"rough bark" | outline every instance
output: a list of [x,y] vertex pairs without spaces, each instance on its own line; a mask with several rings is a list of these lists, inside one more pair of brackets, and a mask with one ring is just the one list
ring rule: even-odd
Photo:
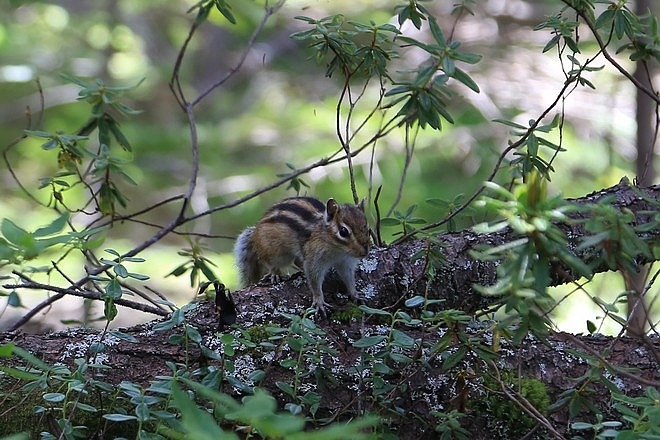
[[[351,308],[344,296],[332,292],[342,288],[330,279],[326,284],[327,299],[340,314],[308,322],[324,334],[318,339],[330,352],[320,351],[315,362],[306,353],[299,353],[281,346],[274,350],[258,345],[270,336],[266,327],[290,327],[292,315],[301,316],[311,303],[302,275],[297,275],[277,285],[256,285],[232,294],[238,309],[237,326],[248,331],[258,347],[251,349],[239,345],[233,358],[236,369],[225,373],[235,379],[232,385],[225,383],[221,390],[239,396],[242,392],[240,384],[253,386],[248,377],[256,368],[265,371],[265,378],[258,385],[269,390],[282,404],[292,401],[274,383],[292,381],[293,371],[282,366],[283,359],[299,358],[305,373],[299,388],[317,390],[323,397],[316,417],[336,420],[354,417],[364,410],[378,413],[383,411],[382,399],[386,398],[411,416],[391,417],[393,427],[403,439],[435,438],[433,411],[460,410],[470,415],[462,421],[476,438],[493,438],[502,423],[483,414],[476,403],[493,393],[484,377],[512,371],[516,378],[534,377],[544,382],[552,402],[564,391],[577,386],[579,377],[592,366],[586,358],[595,359],[607,376],[626,394],[640,394],[646,386],[658,386],[660,379],[659,362],[660,338],[641,339],[553,334],[544,344],[530,337],[515,347],[503,341],[496,359],[490,364],[470,351],[454,368],[446,369],[446,356],[433,355],[428,349],[451,329],[401,328],[415,343],[411,349],[400,351],[415,360],[388,375],[388,380],[398,385],[385,396],[375,396],[366,372],[359,372],[352,367],[367,363],[374,350],[353,347],[353,342],[365,336],[387,334],[389,322],[376,315],[351,315]],[[440,236],[447,264],[430,284],[425,276],[423,260],[409,258],[430,244],[424,240],[412,240],[389,248],[373,250],[358,269],[358,289],[368,294],[365,300],[368,306],[393,312],[405,308],[405,299],[421,293],[432,299],[443,299],[442,309],[456,309],[472,313],[491,304],[494,299],[481,297],[472,287],[475,283],[488,285],[496,279],[496,263],[472,260],[468,251],[478,243],[501,244],[510,239],[508,233],[481,235],[469,230]],[[181,326],[165,331],[154,331],[155,322],[121,330],[138,341],[133,343],[106,335],[104,352],[96,359],[111,368],[103,371],[103,380],[114,384],[127,380],[145,385],[157,376],[171,374],[166,362],[195,366],[223,365],[221,361],[206,359],[197,345],[170,344],[167,338],[182,332]],[[43,335],[33,335],[17,332],[0,334],[0,344],[12,342],[51,364],[61,362],[71,365],[75,358],[90,357],[90,346],[101,338],[101,331],[89,329],[72,329]],[[575,203],[597,203],[608,195],[614,195],[619,208],[632,210],[641,225],[657,214],[660,186],[638,189],[622,184],[578,199]],[[204,346],[219,353],[224,352],[219,336],[231,330],[226,327],[219,329],[219,318],[213,303],[205,301],[199,303],[187,313],[186,322],[201,332]],[[606,412],[611,405],[609,391],[594,382],[591,386],[593,403]],[[565,408],[547,416],[547,421],[567,438],[569,420]],[[571,246],[576,247],[584,232],[579,225],[563,225]],[[556,267],[555,283],[567,282],[573,276],[568,268]],[[657,229],[641,237],[649,243],[658,243]],[[497,339],[481,337],[476,343],[486,347],[497,343]],[[539,428],[536,435],[548,437],[547,429]],[[327,381],[327,373],[334,377],[335,382]],[[0,406],[0,413],[12,414]],[[576,356],[576,352],[586,353],[585,357]],[[5,364],[18,362],[4,359]]]

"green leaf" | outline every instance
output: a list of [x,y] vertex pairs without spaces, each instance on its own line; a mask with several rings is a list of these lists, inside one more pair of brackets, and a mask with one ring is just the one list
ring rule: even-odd
[[107,321],[113,321],[117,314],[117,308],[113,298],[105,298],[104,301],[104,316]]
[[5,367],[0,365],[0,371],[11,377],[22,380],[29,381],[38,381],[42,380],[42,375],[33,373],[34,372],[29,372],[23,369],[18,369],[11,367]]
[[457,80],[462,83],[475,92],[478,93],[480,92],[480,88],[472,79],[469,75],[460,69],[456,68],[451,76]]
[[62,393],[47,393],[43,395],[43,399],[49,402],[53,403],[57,403],[61,402],[65,400],[65,395]]
[[442,367],[445,371],[449,370],[453,367],[459,362],[463,359],[467,351],[466,346],[460,346],[455,352],[446,357],[443,361]]
[[105,297],[115,299],[121,298],[122,294],[122,290],[121,286],[119,282],[116,278],[112,278],[107,284],[105,288]]
[[7,305],[11,307],[19,308],[24,307],[22,304],[20,297],[16,291],[11,291],[13,292],[10,292],[7,298]]
[[443,49],[447,46],[445,37],[434,16],[430,16],[428,20],[430,29],[433,36],[435,40],[438,44],[441,49]]
[[295,393],[292,386],[286,382],[278,381],[275,383],[278,388],[290,396],[295,398]]
[[402,331],[397,329],[392,329],[392,344],[405,348],[411,348],[415,346],[415,340],[411,337]]
[[199,331],[195,327],[186,324],[184,327],[186,336],[192,341],[199,344],[202,342],[202,337]]
[[77,402],[75,408],[84,411],[92,413],[94,413],[98,412],[98,409],[93,406],[81,402]]
[[402,223],[399,219],[390,217],[385,217],[387,218],[382,218],[380,221],[381,226],[391,227],[394,226],[398,226]]
[[137,417],[131,415],[115,413],[110,413],[112,414],[103,414],[102,417],[107,420],[117,422],[122,422],[132,420],[137,420]]
[[236,24],[236,20],[232,12],[231,11],[231,6],[226,3],[225,0],[216,0],[215,2],[217,10],[232,24]]
[[557,35],[553,36],[544,47],[542,51],[544,53],[548,51],[554,47],[558,44],[560,38],[559,35]]
[[0,358],[8,358],[12,356],[13,356],[14,347],[14,343],[8,343],[0,345]]
[[517,129],[526,131],[529,128],[512,121],[497,118],[493,120],[493,122],[497,122]]
[[597,327],[591,320],[587,320],[586,323],[589,334],[593,334],[596,332],[597,328]]
[[121,131],[117,122],[113,120],[108,120],[108,126],[110,130],[117,142],[124,150],[128,151],[132,151],[132,147],[127,139]]
[[15,354],[19,357],[23,359],[31,365],[41,370],[45,371],[49,371],[53,368],[47,364],[43,361],[31,353],[24,349],[16,345],[13,350]]
[[113,266],[113,270],[117,276],[124,278],[128,278],[128,272],[126,268],[121,264],[116,264]]
[[81,79],[75,76],[64,73],[60,73],[59,75],[64,79],[75,84],[84,89],[90,88],[91,85],[87,83]]
[[154,331],[162,331],[169,330],[176,327],[185,321],[185,317],[181,309],[176,309],[172,314],[169,319],[163,321],[158,323],[154,327]]
[[369,307],[365,305],[360,305],[359,308],[362,312],[372,315],[391,316],[391,313],[388,312],[383,310]]
[[595,22],[595,25],[596,29],[602,29],[602,28],[607,26],[611,23],[614,18],[615,12],[617,12],[613,9],[608,9],[610,8],[604,10],[603,13],[599,15]]
[[412,358],[403,354],[391,351],[390,350],[387,354],[390,359],[395,362],[405,364],[411,363],[413,360]]
[[149,407],[145,402],[141,402],[136,406],[135,413],[136,415],[138,420],[144,422],[149,420],[150,418],[150,412]]
[[0,230],[5,238],[11,243],[21,247],[25,239],[29,234],[28,232],[18,226],[10,220],[5,218],[0,224]]
[[24,133],[30,136],[43,138],[47,139],[51,139],[53,136],[53,134],[48,132],[42,131],[28,130],[24,130]]
[[371,347],[386,341],[387,337],[382,335],[377,335],[373,336],[366,336],[356,341],[352,345],[356,348],[366,348]]
[[116,329],[114,329],[109,332],[109,334],[116,338],[129,342],[133,343],[137,343],[139,341],[133,335],[126,333],[120,331]]
[[452,55],[453,59],[464,62],[470,64],[475,64],[479,62],[483,58],[482,55],[466,52],[455,51]]
[[578,430],[590,430],[594,428],[594,425],[589,423],[583,422],[575,422],[570,424],[571,429]]
[[405,303],[406,307],[413,308],[418,306],[424,304],[425,300],[425,298],[419,295],[417,295],[413,297],[406,300]]

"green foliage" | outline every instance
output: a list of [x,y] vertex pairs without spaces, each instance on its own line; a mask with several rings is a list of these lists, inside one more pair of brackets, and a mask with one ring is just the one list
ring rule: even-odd
[[470,224],[474,224],[475,223],[472,216],[474,215],[474,210],[472,206],[463,207],[465,200],[465,194],[459,194],[448,200],[434,198],[426,200],[428,204],[440,209],[437,216],[439,218],[449,218],[447,225],[447,232],[456,232],[458,229],[457,222],[457,218],[454,214],[460,211],[460,217],[467,218]]
[[177,252],[178,255],[187,258],[187,261],[181,264],[171,271],[167,276],[172,276],[179,277],[190,271],[190,287],[198,286],[204,283],[200,281],[202,275],[208,283],[218,280],[216,275],[211,268],[217,266],[209,258],[204,255],[207,250],[203,244],[198,241],[190,242],[190,247]]
[[[282,316],[291,321],[290,326],[285,328],[272,326],[267,327],[266,331],[270,334],[267,341],[263,341],[260,346],[265,349],[273,349],[280,352],[286,346],[291,355],[282,357],[278,362],[280,366],[293,372],[293,382],[278,381],[276,385],[289,401],[285,404],[285,408],[294,415],[300,414],[304,411],[312,417],[316,415],[321,399],[320,393],[312,390],[302,391],[301,386],[304,380],[314,377],[322,388],[326,384],[326,380],[332,380],[332,374],[325,366],[328,359],[338,355],[335,349],[330,346],[326,332],[320,327],[306,314],[301,317],[296,315],[283,313]],[[313,308],[307,311],[312,312]]]
[[231,4],[223,0],[201,0],[189,9],[188,13],[197,9],[198,13],[196,19],[196,24],[200,24],[208,19],[209,14],[212,9],[217,9],[223,16],[226,20],[232,24],[236,24],[237,22],[232,10]]
[[0,232],[2,236],[0,240],[0,267],[10,264],[20,264],[33,259],[40,255],[48,249],[55,246],[61,245],[64,249],[76,247],[85,250],[87,241],[90,236],[100,231],[96,230],[81,232],[70,232],[60,235],[69,220],[69,213],[63,213],[50,223],[31,232],[25,230],[11,220],[4,218],[0,223]]
[[423,129],[427,124],[434,129],[441,129],[440,116],[453,124],[453,119],[446,110],[446,101],[449,96],[447,85],[449,78],[454,78],[475,92],[479,93],[479,87],[465,72],[456,66],[456,62],[464,62],[468,64],[475,64],[480,61],[481,55],[460,51],[460,41],[448,41],[438,24],[435,17],[429,16],[428,21],[431,33],[435,41],[431,44],[423,43],[416,39],[408,37],[399,37],[401,41],[421,49],[430,56],[431,62],[420,65],[414,72],[414,79],[409,82],[395,82],[396,87],[387,92],[385,96],[397,96],[390,106],[403,101],[403,105],[396,116],[404,116],[404,120],[409,126],[417,122]]
[[280,173],[275,176],[282,178],[290,177],[289,183],[286,188],[287,190],[291,189],[295,191],[296,195],[300,195],[301,190],[304,188],[310,188],[310,187],[305,180],[301,178],[294,165],[290,163],[285,164],[292,172],[290,173]]
[[636,226],[634,214],[628,210],[623,211],[614,208],[611,204],[611,199],[605,199],[599,203],[584,208],[591,214],[585,223],[585,229],[589,234],[583,238],[578,250],[595,249],[597,254],[595,265],[604,264],[612,270],[623,269],[636,272],[636,262],[639,257],[651,258],[651,251],[649,247],[639,236],[640,232],[644,232],[656,228],[660,223],[660,219],[657,215],[648,223]]
[[[353,346],[363,350],[360,364],[354,368],[366,384],[379,406],[385,411],[398,407],[398,401],[401,396],[413,391],[408,388],[409,383],[398,379],[410,375],[419,368],[427,368],[432,364],[440,362],[444,371],[459,371],[456,375],[460,375],[460,364],[467,358],[478,359],[484,362],[491,362],[498,357],[483,341],[483,334],[473,322],[471,317],[458,310],[435,310],[438,300],[425,300],[421,295],[407,299],[406,304],[410,311],[398,310],[394,313],[362,305],[360,309],[366,314],[380,319],[388,323],[379,334],[368,334],[353,342]],[[455,433],[460,435],[463,431],[459,429],[458,414],[444,415],[437,413],[439,421],[435,428],[445,436]],[[415,331],[415,336],[411,336],[410,332],[421,329],[430,334],[437,331],[442,335],[431,340],[419,337],[420,333]],[[410,315],[421,308],[420,319]]]
[[[639,17],[627,11],[618,14],[613,18],[615,31],[617,34],[623,31],[629,36],[631,41],[621,46],[616,52],[631,52],[629,56],[630,60],[635,62],[644,61],[660,60],[660,35],[658,32],[658,18],[650,14],[642,17]],[[623,17],[617,19],[619,16]]]
[[[578,431],[594,431],[594,435],[590,438],[601,440],[613,438],[619,438],[619,434],[615,428],[621,427],[622,423],[618,421],[603,421],[603,416],[598,413],[596,423],[578,422],[571,423],[571,429]],[[571,437],[575,440],[584,440],[584,437],[578,435],[578,436]]]
[[576,53],[580,52],[578,45],[573,36],[579,23],[575,20],[571,20],[561,14],[550,17],[545,21],[541,23],[534,28],[534,30],[548,29],[552,29],[553,36],[548,42],[543,49],[543,53],[548,51],[556,46],[560,46],[560,51],[563,51],[564,46],[569,48],[572,52]]
[[608,365],[604,364],[599,356],[591,355],[572,350],[568,352],[577,358],[586,361],[588,367],[581,376],[574,378],[573,382],[573,386],[561,393],[548,409],[551,411],[555,411],[561,408],[567,409],[570,417],[576,417],[584,411],[597,415],[602,413],[593,403],[593,397],[596,393],[595,386],[603,386],[614,396],[619,395],[620,391],[615,383],[611,380],[614,370]]
[[[254,394],[244,398],[240,404],[229,397],[193,381],[182,379],[184,383],[201,396],[210,400],[214,407],[214,417],[241,427],[248,434],[258,435],[263,438],[278,438],[324,440],[351,438],[361,439],[374,438],[369,434],[364,432],[365,428],[373,427],[376,422],[376,418],[370,417],[364,418],[344,424],[335,424],[329,427],[310,432],[304,432],[305,419],[291,414],[276,412],[276,400],[262,390],[257,389]],[[183,432],[195,438],[239,438],[234,434],[221,430],[215,423],[212,416],[206,411],[201,409],[175,386],[173,390],[175,406],[180,408],[183,416],[182,423]]]
[[397,210],[393,212],[394,217],[388,217],[381,219],[380,226],[391,227],[397,226],[401,228],[401,231],[393,234],[396,235],[405,235],[417,232],[416,225],[428,224],[426,220],[422,218],[416,217],[413,215],[418,205],[411,205],[404,213]]
[[[419,29],[426,20],[434,40],[434,44],[427,44],[415,38],[400,35],[399,30],[390,24],[377,25],[373,22],[368,25],[346,20],[341,13],[318,20],[308,17],[295,17],[316,27],[310,30],[294,33],[291,38],[307,42],[316,52],[316,58],[319,63],[330,56],[326,73],[328,77],[340,70],[348,82],[353,77],[377,78],[381,84],[385,81],[391,82],[392,87],[384,91],[384,97],[390,98],[381,108],[398,108],[393,121],[410,126],[418,125],[422,128],[428,126],[439,131],[442,118],[453,124],[453,119],[447,109],[450,96],[449,80],[454,79],[478,93],[479,87],[466,72],[457,67],[456,62],[476,64],[482,56],[460,50],[460,42],[447,39],[435,18],[416,1],[400,9],[398,16],[400,25],[409,20]],[[390,61],[401,54],[392,49],[396,41],[404,42],[402,49],[415,47],[425,52],[431,59],[415,69],[409,69],[407,75],[392,76],[389,70]]]
[[92,280],[103,282],[105,286],[101,297],[104,302],[104,316],[108,323],[115,319],[117,312],[116,301],[122,297],[124,293],[122,288],[121,279],[133,279],[141,281],[145,281],[150,278],[145,275],[137,273],[129,272],[124,263],[129,262],[139,263],[146,261],[140,257],[122,257],[120,253],[113,249],[105,249],[106,252],[116,257],[112,260],[101,258],[99,262],[111,268],[113,273],[109,276],[93,276]]
[[[135,90],[140,84],[130,87],[110,87],[98,78],[95,83],[89,83],[70,75],[61,75],[67,80],[80,87],[78,99],[91,105],[91,117],[73,134],[64,134],[63,130],[50,133],[42,131],[26,130],[27,135],[48,140],[40,146],[45,150],[58,150],[57,164],[59,169],[64,168],[66,172],[59,172],[52,176],[42,177],[40,189],[50,187],[52,198],[50,202],[56,208],[60,206],[71,212],[84,211],[84,207],[71,206],[65,194],[80,184],[85,186],[95,204],[95,210],[104,215],[114,215],[117,203],[123,207],[127,207],[127,199],[116,182],[116,176],[133,185],[137,184],[125,170],[128,160],[114,153],[113,140],[125,153],[131,153],[133,149],[128,139],[121,130],[119,125],[112,113],[113,111],[122,116],[134,116],[141,113],[122,102],[126,94]],[[96,152],[83,145],[95,130],[97,134]],[[87,167],[83,168],[84,161],[88,161]],[[98,185],[98,190],[92,187]]]
[[538,174],[532,174],[529,183],[517,187],[511,192],[493,182],[486,185],[494,192],[494,196],[485,197],[478,203],[488,212],[502,217],[499,221],[479,225],[474,229],[481,233],[493,233],[510,228],[512,235],[504,244],[472,251],[476,259],[503,261],[497,268],[498,280],[493,286],[474,286],[483,294],[502,297],[505,313],[515,312],[502,322],[503,329],[516,322],[514,337],[519,342],[530,332],[544,338],[553,325],[548,314],[555,304],[547,289],[551,284],[551,271],[554,264],[560,262],[582,276],[591,277],[591,268],[575,256],[567,244],[567,238],[557,224],[569,221],[567,214],[576,209],[559,197],[547,198],[545,184]]
[[291,35],[293,39],[308,42],[310,47],[316,49],[316,60],[321,63],[327,56],[331,56],[326,72],[329,78],[337,69],[347,78],[357,74],[367,78],[374,76],[388,77],[388,62],[395,56],[396,52],[384,48],[393,43],[393,38],[400,33],[397,28],[389,24],[377,25],[373,22],[369,25],[345,20],[344,15],[338,14],[317,20],[309,17],[300,16],[295,18],[315,27],[310,30],[298,32]]
[[550,179],[550,174],[554,169],[549,161],[543,158],[539,151],[540,147],[548,148],[553,151],[554,156],[558,153],[566,150],[560,146],[538,135],[537,133],[548,133],[557,127],[560,121],[559,115],[556,115],[553,119],[550,124],[538,126],[539,121],[529,120],[529,128],[511,121],[496,119],[495,121],[511,127],[515,129],[513,135],[522,138],[513,145],[518,146],[513,155],[518,156],[510,162],[513,178],[523,178],[533,173],[537,173]]
[[[595,0],[580,0],[569,2],[572,8],[578,12],[608,45],[614,39],[625,42],[616,51],[617,53],[624,52],[630,52],[629,58],[633,61],[648,61],[660,59],[660,41],[658,34],[657,17],[650,14],[639,16],[630,10],[627,1]],[[550,17],[544,22],[536,26],[534,30],[552,29],[553,36],[543,49],[544,53],[557,45],[561,54],[564,47],[568,47],[573,53],[580,53],[577,34],[578,21],[568,18],[569,9]],[[595,14],[595,3],[603,3],[609,5],[596,18]]]
[[629,424],[630,428],[622,430],[619,434],[617,438],[624,440],[640,439],[645,438],[652,438],[660,435],[660,393],[657,388],[648,386],[645,390],[644,395],[637,397],[630,397],[620,393],[614,393],[613,396],[616,401],[614,407],[621,415],[623,420]]
[[438,418],[438,424],[435,429],[439,434],[439,440],[468,440],[472,438],[472,436],[469,431],[462,427],[459,419],[464,417],[467,415],[456,410],[453,410],[448,413],[440,412],[434,412],[433,415]]
[[[266,438],[311,439],[328,440],[348,438],[373,438],[369,431],[379,423],[375,417],[362,417],[347,423],[338,423],[310,432],[305,430],[305,418],[301,417],[302,411],[313,416],[320,402],[320,395],[312,390],[299,394],[298,386],[307,375],[306,368],[310,365],[322,364],[320,356],[337,354],[327,350],[324,334],[310,319],[291,315],[291,325],[287,328],[268,328],[263,333],[270,336],[267,343],[262,340],[261,347],[265,349],[275,342],[293,352],[295,356],[280,360],[282,367],[294,370],[296,379],[293,385],[283,382],[276,383],[279,389],[294,400],[285,406],[286,412],[278,412],[275,399],[262,389],[247,384],[263,380],[264,371],[254,370],[242,381],[237,377],[245,372],[236,371],[233,360],[240,354],[235,348],[252,349],[258,348],[248,330],[220,335],[221,354],[204,346],[198,331],[186,321],[185,313],[191,309],[192,305],[174,312],[171,318],[154,326],[155,331],[175,331],[169,342],[190,350],[190,343],[197,345],[207,358],[221,360],[221,368],[209,367],[193,370],[184,365],[168,364],[172,374],[157,377],[147,388],[126,380],[115,386],[92,378],[91,371],[101,371],[108,367],[80,358],[75,360],[75,372],[62,365],[51,367],[21,348],[11,344],[0,347],[0,357],[20,356],[29,366],[25,370],[0,366],[0,371],[12,377],[26,382],[22,390],[26,392],[42,392],[43,404],[35,408],[36,414],[47,414],[54,417],[64,439],[86,438],[89,426],[104,420],[125,425],[128,432],[136,432],[136,438],[238,438],[235,432]],[[227,384],[246,394],[240,403],[228,395],[215,390]],[[42,432],[42,438],[57,438],[57,432]],[[85,414],[90,414],[95,421],[91,421]],[[321,374],[317,370],[314,374],[320,378]]]
[[[603,415],[599,413],[596,414],[596,423],[578,421],[574,422],[570,425],[573,430],[593,432],[593,439],[603,439],[614,438],[622,440],[640,440],[657,438],[660,433],[660,394],[655,387],[647,387],[643,395],[636,397],[629,397],[614,390],[612,395],[615,401],[614,408],[621,414],[622,421],[615,420],[605,421]],[[572,439],[585,439],[581,436],[576,436]]]

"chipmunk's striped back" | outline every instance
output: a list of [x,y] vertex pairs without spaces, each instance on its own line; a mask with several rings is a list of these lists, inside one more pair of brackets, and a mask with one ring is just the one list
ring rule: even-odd
[[323,280],[330,268],[334,267],[344,281],[351,296],[355,298],[354,273],[357,259],[367,254],[369,245],[369,232],[363,205],[340,205],[331,198],[326,204],[312,197],[293,197],[281,201],[271,207],[256,225],[243,231],[238,238],[234,250],[243,284],[257,283],[264,275],[269,275],[276,280],[288,267],[293,266],[304,270],[309,285],[314,297],[314,303],[320,310],[325,305],[321,288]]
[[310,197],[294,197],[285,199],[274,205],[266,212],[258,224],[261,228],[266,230],[276,228],[284,234],[284,227],[289,229],[291,233],[296,235],[301,243],[304,243],[309,237],[316,226],[323,218],[325,210],[325,205],[320,200]]

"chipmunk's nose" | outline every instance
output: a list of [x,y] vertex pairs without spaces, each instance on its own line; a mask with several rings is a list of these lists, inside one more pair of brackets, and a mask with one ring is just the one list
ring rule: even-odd
[[369,244],[368,242],[365,244],[363,244],[357,253],[356,257],[364,257],[368,254],[369,250]]

